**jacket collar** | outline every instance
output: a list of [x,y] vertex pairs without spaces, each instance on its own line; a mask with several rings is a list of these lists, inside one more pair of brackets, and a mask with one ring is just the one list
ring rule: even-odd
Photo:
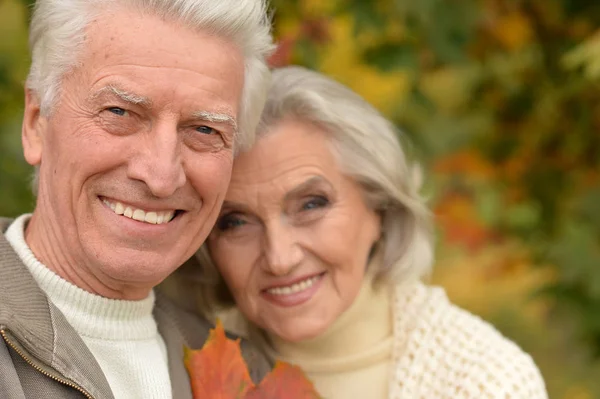
[[109,385],[97,362],[80,337],[70,325],[59,310],[47,298],[45,294],[39,287],[26,267],[5,238],[4,234],[12,220],[0,217],[0,326],[8,331],[38,367],[52,375],[58,372],[60,377],[74,383],[88,392],[95,398],[113,398]]

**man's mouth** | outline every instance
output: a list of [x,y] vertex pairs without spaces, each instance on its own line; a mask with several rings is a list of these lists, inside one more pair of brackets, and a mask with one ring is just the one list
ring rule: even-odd
[[177,215],[177,210],[152,211],[136,208],[126,204],[117,201],[113,202],[103,197],[102,202],[116,214],[141,222],[152,224],[165,224],[171,221]]

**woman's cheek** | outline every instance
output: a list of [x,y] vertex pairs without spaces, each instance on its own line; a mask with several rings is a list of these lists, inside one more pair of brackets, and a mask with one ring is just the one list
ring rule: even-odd
[[233,296],[238,297],[246,293],[250,290],[252,282],[251,275],[250,265],[244,261],[244,256],[230,256],[234,254],[237,254],[236,249],[231,249],[230,255],[227,260],[226,281],[229,285],[231,290],[235,291]]
[[[231,255],[228,255],[228,250],[222,245],[220,237],[211,237],[209,240],[209,252],[215,266],[231,290],[235,287],[235,281],[232,279],[235,277],[235,273],[232,266],[235,265],[235,259],[232,259]],[[234,252],[229,252],[233,254]]]

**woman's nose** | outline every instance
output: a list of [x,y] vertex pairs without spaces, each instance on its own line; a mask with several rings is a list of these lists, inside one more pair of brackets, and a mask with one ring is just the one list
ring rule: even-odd
[[295,267],[301,263],[304,255],[303,251],[297,240],[292,226],[279,226],[276,228],[268,228],[265,246],[265,261],[267,270],[274,275],[281,276],[289,274]]

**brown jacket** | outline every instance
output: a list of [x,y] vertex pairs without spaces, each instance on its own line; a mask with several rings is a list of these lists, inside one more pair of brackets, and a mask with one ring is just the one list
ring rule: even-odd
[[[74,398],[115,399],[109,385],[100,367],[80,337],[57,308],[47,298],[3,235],[12,220],[0,218],[0,397],[4,399]],[[183,347],[201,348],[211,327],[209,322],[178,307],[161,294],[157,293],[154,315],[161,335],[167,347],[169,368],[174,399],[192,399],[190,381],[183,362]],[[254,381],[258,382],[271,367],[266,358],[246,342],[242,342],[242,351]]]

